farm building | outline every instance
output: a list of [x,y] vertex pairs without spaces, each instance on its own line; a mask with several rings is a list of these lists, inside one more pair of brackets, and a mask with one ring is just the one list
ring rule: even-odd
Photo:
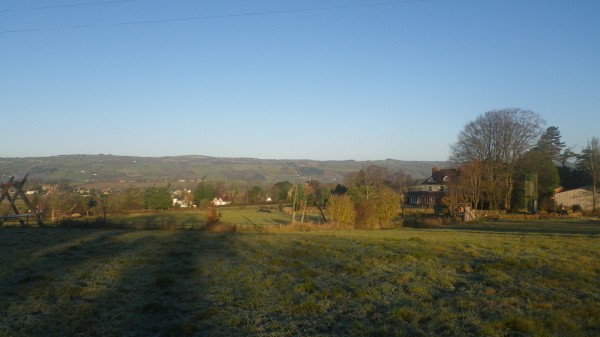
[[[554,194],[554,199],[557,206],[561,207],[570,208],[574,205],[578,205],[584,210],[589,211],[593,209],[593,202],[591,186],[579,188],[558,193]],[[600,193],[597,193],[596,199],[597,207],[600,200]]]

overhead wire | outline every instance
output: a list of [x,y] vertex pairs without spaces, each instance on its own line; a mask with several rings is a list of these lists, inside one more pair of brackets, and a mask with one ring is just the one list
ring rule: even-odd
[[112,0],[108,1],[101,1],[82,3],[75,3],[67,4],[51,5],[45,6],[24,8],[4,9],[0,9],[0,13],[18,12],[27,11],[34,11],[39,10],[54,9],[74,7],[79,7],[97,5],[125,3],[141,1],[140,0]]
[[[0,34],[31,32],[57,30],[65,30],[91,28],[97,28],[121,26],[132,25],[138,25],[162,23],[174,22],[191,21],[218,19],[242,17],[285,14],[325,11],[332,10],[354,8],[399,5],[412,3],[425,2],[429,0],[401,0],[397,1],[385,1],[381,2],[334,6],[305,8],[301,9],[278,10],[228,14],[173,18],[146,20],[99,24],[89,24],[66,26],[15,29],[9,30],[1,30]],[[122,1],[139,1],[137,0],[119,0]]]

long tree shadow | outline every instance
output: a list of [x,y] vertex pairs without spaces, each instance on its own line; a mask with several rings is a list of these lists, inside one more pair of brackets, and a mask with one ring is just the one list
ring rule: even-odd
[[218,256],[231,254],[227,244],[227,236],[233,234],[213,234],[195,231],[179,231],[146,243],[147,249],[143,252],[145,263],[131,268],[123,274],[114,291],[104,299],[109,301],[117,294],[126,295],[126,302],[128,321],[122,321],[121,329],[131,335],[140,336],[189,336],[202,334],[204,330],[201,318],[210,314],[212,305],[207,298],[206,290],[213,284],[205,278],[205,270],[212,267],[206,266],[207,261],[216,261]]
[[[38,238],[39,243],[25,246],[23,240],[17,244],[12,257],[6,256],[2,257],[3,269],[0,275],[0,336],[186,336],[202,334],[203,327],[197,323],[211,310],[205,291],[208,282],[203,278],[206,258],[212,256],[208,261],[216,261],[221,254],[229,254],[226,235],[211,234],[195,231],[100,231],[96,230],[32,229],[13,235],[13,239],[22,235]],[[11,264],[6,263],[10,258],[21,259]]]
[[[102,286],[101,281],[91,277],[89,266],[96,261],[108,260],[116,252],[132,248],[123,246],[117,247],[113,242],[124,233],[120,231],[105,231],[61,229],[38,229],[30,228],[11,233],[7,238],[3,236],[2,240],[15,241],[11,244],[4,242],[3,247],[10,247],[12,255],[3,254],[2,259],[3,270],[0,279],[0,323],[0,332],[10,336],[65,335],[70,318],[63,314],[74,299],[83,298],[89,300],[93,296],[81,296],[85,291]],[[103,249],[107,246],[113,246],[111,250]],[[7,263],[6,258],[14,259]]]

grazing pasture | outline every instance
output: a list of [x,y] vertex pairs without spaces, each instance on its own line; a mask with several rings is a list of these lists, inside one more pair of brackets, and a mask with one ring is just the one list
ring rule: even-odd
[[[561,224],[543,223],[513,223],[489,223],[433,229],[401,229],[382,231],[327,231],[256,233],[212,233],[188,230],[149,231],[48,228],[0,228],[0,336],[600,336],[600,223],[591,221]],[[571,230],[552,230],[566,227]]]

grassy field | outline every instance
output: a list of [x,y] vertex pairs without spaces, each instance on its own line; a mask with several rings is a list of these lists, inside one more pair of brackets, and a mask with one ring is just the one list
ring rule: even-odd
[[[109,215],[107,227],[118,227],[126,229],[200,229],[206,226],[206,210],[183,211],[176,210],[172,211],[142,212],[127,215],[123,214]],[[222,208],[216,209],[220,215],[220,223],[227,225],[235,225],[239,231],[264,231],[273,228],[278,229],[283,227],[291,222],[291,214],[279,211],[277,205],[271,205],[270,209],[265,206],[250,206],[244,209],[238,207]],[[79,227],[92,227],[97,220],[96,216],[91,218],[67,219],[66,225],[75,225]],[[322,220],[316,208],[306,214],[304,221],[319,224]],[[62,226],[61,221],[47,221],[48,226]],[[296,214],[296,221],[300,221],[301,213]],[[10,225],[18,225],[18,221],[12,220]],[[269,212],[257,211],[260,209],[269,209]],[[35,223],[30,220],[30,224]]]
[[402,229],[382,231],[247,233],[210,233],[199,231],[144,231],[43,228],[3,228],[0,234],[0,336],[599,336],[600,329],[600,222],[572,222],[566,223],[495,223],[434,229]]

